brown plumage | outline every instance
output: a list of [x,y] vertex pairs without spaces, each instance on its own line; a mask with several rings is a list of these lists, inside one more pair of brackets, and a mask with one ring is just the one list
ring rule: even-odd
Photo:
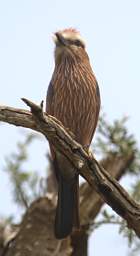
[[[74,29],[64,29],[66,30],[55,32],[54,39],[56,45],[55,52],[55,67],[50,84],[48,89],[47,96],[46,109],[47,113],[55,117],[62,122],[64,126],[73,132],[77,141],[88,149],[94,134],[98,119],[100,104],[100,96],[98,84],[91,68],[88,56],[85,49],[85,44],[79,33]],[[56,175],[58,182],[58,203],[56,211],[55,228],[55,236],[60,239],[68,236],[71,232],[73,227],[78,228],[79,226],[79,211],[78,176],[76,171],[67,159],[67,158],[55,150],[52,145],[50,145],[53,162]]]

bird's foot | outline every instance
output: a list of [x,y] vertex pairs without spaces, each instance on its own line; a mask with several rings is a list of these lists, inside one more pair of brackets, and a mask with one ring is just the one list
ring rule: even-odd
[[89,147],[89,145],[85,145],[84,147],[83,145],[83,148],[91,159],[93,158],[93,154]]

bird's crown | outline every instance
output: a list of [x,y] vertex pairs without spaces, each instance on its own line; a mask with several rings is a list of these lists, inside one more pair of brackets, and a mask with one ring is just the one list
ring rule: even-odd
[[80,46],[84,48],[85,47],[85,43],[82,37],[81,36],[79,31],[73,28],[66,28],[68,29],[60,30],[54,34],[54,41],[56,44],[56,45],[60,43],[60,42],[65,45],[66,44],[74,44],[78,46]]

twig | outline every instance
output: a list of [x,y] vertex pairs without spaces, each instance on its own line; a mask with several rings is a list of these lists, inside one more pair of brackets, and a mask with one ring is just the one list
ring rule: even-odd
[[42,112],[42,108],[41,107],[26,99],[22,99],[31,109],[32,114],[26,111],[22,110],[18,110],[5,107],[0,107],[0,120],[6,122],[32,129],[41,132],[54,146],[58,150],[68,158],[77,170],[81,176],[83,176],[87,181],[102,197],[111,207],[117,213],[127,221],[128,226],[132,228],[140,238],[140,207],[128,194],[118,182],[109,175],[107,171],[105,171],[103,167],[96,161],[94,157],[90,155],[84,150],[80,144],[75,141],[59,122],[58,122],[53,118]]

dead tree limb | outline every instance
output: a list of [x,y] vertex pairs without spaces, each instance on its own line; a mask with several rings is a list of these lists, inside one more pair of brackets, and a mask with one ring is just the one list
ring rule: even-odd
[[[86,226],[94,222],[94,220],[100,211],[105,202],[104,201],[101,197],[95,190],[94,188],[90,186],[87,182],[84,182],[80,187],[80,216],[81,224],[82,226]],[[106,158],[102,160],[100,164],[106,169],[111,176],[118,180],[122,177],[133,161],[134,159],[134,152],[132,152],[127,155],[123,156],[114,155],[110,155]]]
[[140,237],[140,207],[129,195],[117,181],[97,162],[95,158],[87,153],[82,147],[79,143],[77,143],[58,121],[54,118],[49,116],[42,111],[42,107],[38,106],[27,99],[22,99],[31,109],[31,113],[27,111],[5,107],[0,107],[0,121],[7,122],[18,126],[22,126],[28,128],[41,132],[55,147],[58,150],[68,158],[77,170],[81,176],[85,178],[90,185],[98,192],[106,203],[111,206],[112,209],[127,221],[128,227],[132,228],[135,232],[138,237]]
[[[53,190],[49,191],[48,196],[35,200],[29,207],[24,216],[21,223],[13,229],[13,225],[10,229],[10,235],[9,232],[9,227],[8,229],[8,233],[1,230],[0,243],[0,256],[2,251],[5,256],[11,256],[20,253],[21,256],[33,256],[37,255],[38,256],[44,254],[50,256],[54,255],[81,256],[87,256],[87,249],[89,234],[90,223],[94,223],[93,222],[104,202],[91,186],[90,187],[86,181],[80,188],[80,218],[81,226],[79,232],[75,232],[69,237],[62,242],[58,241],[54,236],[54,218],[56,209],[56,205]],[[112,176],[118,179],[121,177],[133,161],[133,152],[128,156],[117,156],[113,154],[106,159],[102,161],[103,166],[107,169]],[[12,237],[14,239],[11,241]],[[7,230],[7,227],[4,228]],[[5,233],[7,234],[5,237]]]

